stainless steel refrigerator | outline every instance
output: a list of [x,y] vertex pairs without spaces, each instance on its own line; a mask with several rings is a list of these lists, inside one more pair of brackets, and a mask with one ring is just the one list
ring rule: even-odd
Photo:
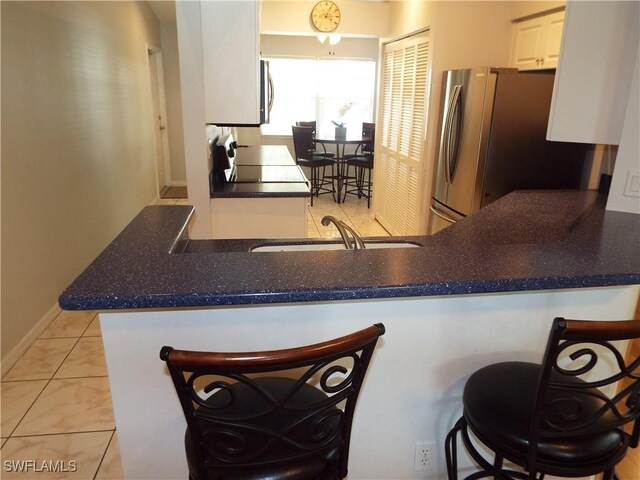
[[516,189],[574,189],[580,187],[584,169],[593,149],[591,145],[546,141],[546,135],[554,78],[553,72],[522,73],[514,69],[483,68],[445,71],[443,77],[436,170],[430,208],[431,214],[429,233],[434,233]]

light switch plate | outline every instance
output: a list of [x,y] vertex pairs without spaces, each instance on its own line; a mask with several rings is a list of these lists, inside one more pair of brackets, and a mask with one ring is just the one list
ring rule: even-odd
[[624,192],[624,196],[636,197],[640,197],[640,170],[636,169],[628,169]]

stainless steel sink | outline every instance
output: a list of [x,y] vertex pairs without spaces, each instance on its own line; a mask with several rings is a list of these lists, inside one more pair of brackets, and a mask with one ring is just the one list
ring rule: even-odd
[[[308,243],[283,244],[279,245],[275,244],[258,246],[251,249],[250,252],[282,252],[305,251],[341,250],[345,250],[345,246],[341,243]],[[365,241],[366,249],[411,248],[421,247],[421,245],[405,241],[371,242]]]

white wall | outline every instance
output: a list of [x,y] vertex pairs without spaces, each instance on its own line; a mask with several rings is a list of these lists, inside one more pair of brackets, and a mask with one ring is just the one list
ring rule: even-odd
[[566,1],[562,0],[537,0],[533,1],[513,1],[511,6],[513,18],[520,18],[546,11],[555,9],[566,5]]
[[161,44],[158,23],[146,2],[26,2],[1,2],[2,122],[2,349],[3,365],[27,334],[56,303],[58,295],[123,228],[141,209],[156,197],[153,121],[146,44]]
[[260,50],[262,56],[276,55],[281,56],[326,57],[343,57],[363,59],[369,59],[377,61],[378,57],[378,40],[375,38],[342,38],[338,44],[334,45],[330,45],[327,40],[321,44],[315,36],[270,35],[261,34],[260,39]]
[[[263,1],[261,7],[261,20],[260,27],[261,33],[267,34],[315,35],[317,33],[313,28],[310,18],[311,11],[317,0],[304,0],[302,1]],[[337,2],[341,12],[341,20],[339,26],[333,33],[350,36],[380,37],[387,34],[388,26],[389,2],[367,2],[347,0]]]

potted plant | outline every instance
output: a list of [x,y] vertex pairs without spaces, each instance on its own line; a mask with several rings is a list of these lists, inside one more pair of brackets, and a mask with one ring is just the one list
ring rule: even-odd
[[335,138],[346,138],[346,130],[347,130],[344,122],[340,123],[333,121],[332,122],[335,126]]
[[[346,138],[346,122],[341,122],[331,121],[335,126],[335,137],[338,138],[342,138],[342,139]],[[340,119],[344,118],[346,114],[353,106],[353,102],[349,101],[340,107],[339,112],[339,117]]]

